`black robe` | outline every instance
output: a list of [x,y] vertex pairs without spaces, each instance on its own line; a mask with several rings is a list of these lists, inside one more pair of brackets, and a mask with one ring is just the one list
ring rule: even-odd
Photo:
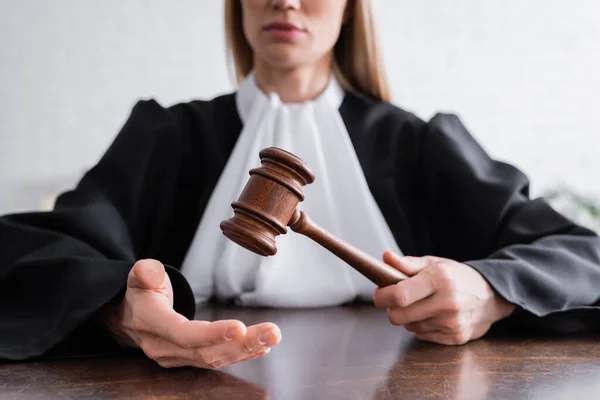
[[[95,315],[106,303],[123,295],[128,273],[137,259],[152,258],[165,263],[174,289],[175,309],[190,319],[194,317],[194,299],[188,284],[178,271],[212,192],[243,126],[236,110],[234,93],[206,101],[196,101],[164,108],[154,101],[140,101],[99,163],[84,176],[75,189],[60,195],[52,212],[32,212],[0,217],[0,359],[29,359],[40,356],[84,355],[117,347],[96,321]],[[528,178],[514,167],[491,159],[454,116],[438,114],[428,123],[394,106],[357,94],[346,94],[340,110],[370,188],[400,248],[407,256],[437,255],[466,263],[477,269],[502,296],[519,307],[511,317],[496,324],[518,333],[537,329],[571,332],[597,328],[600,324],[600,238],[554,211],[543,199],[528,199]]]

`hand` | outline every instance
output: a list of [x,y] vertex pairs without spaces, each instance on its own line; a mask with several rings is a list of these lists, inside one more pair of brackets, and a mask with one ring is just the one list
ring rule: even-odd
[[388,318],[393,325],[403,325],[408,331],[413,332],[422,340],[451,345],[458,345],[483,336],[489,329],[493,323],[511,314],[516,307],[496,293],[482,276],[472,267],[452,260],[434,257],[401,257],[391,252],[385,252],[383,261],[411,277],[397,284],[376,289],[373,297],[375,306],[388,309]]
[[129,273],[125,297],[119,304],[108,306],[102,313],[104,324],[119,343],[125,346],[141,348],[147,356],[163,367],[191,366],[201,368],[217,368],[242,361],[254,359],[266,354],[281,340],[280,328],[270,322],[247,327],[242,322],[234,320],[225,320],[213,322],[199,321],[191,321],[173,310],[173,290],[168,276],[162,264],[155,260],[143,260],[137,262]]

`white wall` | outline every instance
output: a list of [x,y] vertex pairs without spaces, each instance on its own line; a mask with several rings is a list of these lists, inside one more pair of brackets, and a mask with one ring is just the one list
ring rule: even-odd
[[[114,137],[137,99],[153,97],[166,105],[195,98],[209,98],[233,88],[225,62],[222,29],[222,1],[210,0],[76,0],[0,0],[0,213],[37,208],[43,195],[72,186],[84,171],[95,163]],[[532,178],[534,194],[563,181],[583,192],[600,195],[600,76],[600,3],[596,0],[425,0],[377,0],[384,49],[395,102],[427,119],[437,110],[456,112],[492,155],[516,164]]]

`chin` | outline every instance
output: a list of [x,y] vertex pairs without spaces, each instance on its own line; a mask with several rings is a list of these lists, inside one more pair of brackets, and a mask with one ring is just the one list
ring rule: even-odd
[[292,48],[289,46],[277,46],[277,48],[271,48],[267,53],[265,59],[270,65],[280,68],[294,68],[294,67],[309,63],[312,58],[304,52],[296,48]]

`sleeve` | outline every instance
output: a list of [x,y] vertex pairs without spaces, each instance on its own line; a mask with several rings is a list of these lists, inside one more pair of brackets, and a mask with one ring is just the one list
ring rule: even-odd
[[[137,259],[143,258],[152,238],[152,224],[173,192],[183,145],[175,114],[152,100],[138,102],[117,137],[98,163],[81,180],[76,188],[59,196],[53,211],[7,215],[0,218],[0,359],[21,360],[44,356],[77,356],[107,351],[120,351],[115,342],[94,322],[96,313],[105,305],[123,295],[128,273]],[[190,318],[194,315],[193,295],[183,276],[174,267],[166,266],[175,294],[175,309]]]
[[491,159],[465,128],[455,115],[438,114],[428,123],[421,142],[420,157],[422,176],[421,184],[434,243],[436,255],[453,259],[471,266],[479,272],[501,296],[517,306],[517,311],[500,325],[518,329],[526,326],[534,330],[568,332],[600,328],[600,239],[594,232],[577,225],[553,209],[542,199],[529,199],[529,183],[527,177],[513,166]]

